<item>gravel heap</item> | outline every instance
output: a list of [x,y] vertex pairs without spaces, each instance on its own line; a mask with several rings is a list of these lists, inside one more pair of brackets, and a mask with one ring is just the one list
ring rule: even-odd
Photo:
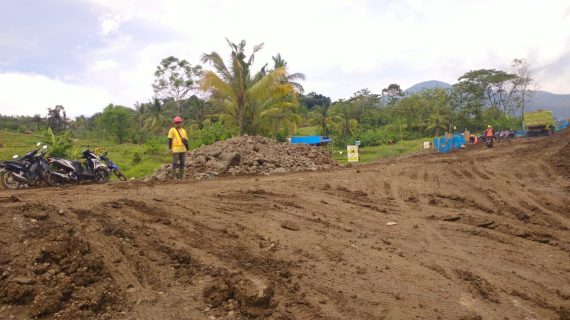
[[[327,169],[340,165],[322,148],[300,144],[280,143],[274,140],[259,136],[250,136],[244,135],[198,148],[188,153],[186,158],[185,177],[200,180],[226,175],[270,174],[301,171],[313,171]],[[167,179],[171,164],[163,164],[151,178],[161,180]]]

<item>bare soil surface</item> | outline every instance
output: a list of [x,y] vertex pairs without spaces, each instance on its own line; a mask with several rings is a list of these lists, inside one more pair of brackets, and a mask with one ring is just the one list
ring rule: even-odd
[[556,136],[499,143],[492,149],[474,147],[447,155],[422,155],[339,169],[267,176],[229,177],[205,181],[155,182],[136,182],[0,192],[0,319],[445,319],[570,319],[570,172],[569,153],[570,131]]

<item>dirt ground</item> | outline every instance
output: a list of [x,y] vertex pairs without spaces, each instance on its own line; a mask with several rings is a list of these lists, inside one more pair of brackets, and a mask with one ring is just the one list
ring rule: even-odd
[[570,319],[570,131],[551,138],[524,139],[510,143],[498,143],[494,149],[474,147],[447,155],[422,155],[327,171],[252,177],[233,177],[202,181],[163,182],[137,182],[0,192],[0,319],[383,319]]

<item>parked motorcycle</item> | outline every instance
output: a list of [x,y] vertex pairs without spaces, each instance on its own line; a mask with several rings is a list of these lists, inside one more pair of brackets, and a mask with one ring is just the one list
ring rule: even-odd
[[107,153],[108,155],[108,151],[105,151],[100,157],[113,172],[121,181],[127,181],[127,178],[120,169],[112,160],[108,158]]
[[[17,155],[12,156],[14,160],[8,161],[4,161],[1,163],[2,171],[1,179],[3,186],[9,189],[17,189],[29,185],[37,185],[41,183],[44,183],[48,185],[53,185],[53,182],[50,169],[45,158],[45,153],[48,147],[46,144],[41,148],[37,148],[27,153],[21,158]],[[36,146],[41,146],[39,142]]]
[[505,131],[500,131],[496,133],[495,134],[495,139],[497,139],[497,142],[505,140],[509,142],[511,142],[513,138],[514,139],[516,135],[516,131],[512,130],[503,130]]
[[82,153],[83,162],[54,157],[48,158],[48,161],[54,169],[52,174],[56,183],[78,183],[86,181],[90,181],[100,183],[105,183],[109,181],[110,173],[110,168],[102,159],[93,152],[86,148]]

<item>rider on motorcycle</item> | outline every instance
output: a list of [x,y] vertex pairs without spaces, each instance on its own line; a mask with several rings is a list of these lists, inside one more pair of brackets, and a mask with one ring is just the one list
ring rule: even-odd
[[491,125],[488,125],[487,129],[486,129],[484,134],[485,138],[489,138],[493,139],[494,137],[494,131]]

